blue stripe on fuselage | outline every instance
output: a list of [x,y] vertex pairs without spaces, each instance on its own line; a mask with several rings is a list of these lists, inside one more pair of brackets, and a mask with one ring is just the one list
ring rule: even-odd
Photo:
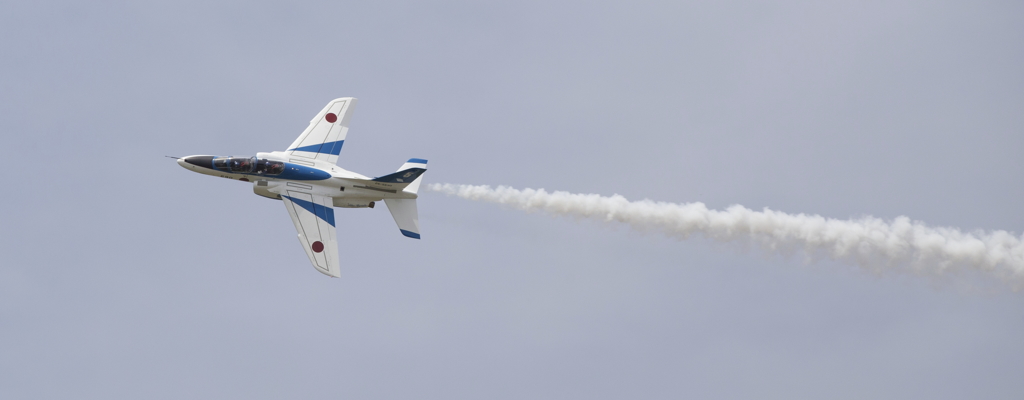
[[304,200],[295,198],[290,196],[283,195],[281,196],[287,198],[304,209],[312,213],[332,226],[335,226],[334,212],[333,207],[327,207]]
[[313,168],[297,164],[285,163],[284,171],[278,175],[266,175],[270,178],[289,180],[323,180],[331,178],[331,173],[315,168]]

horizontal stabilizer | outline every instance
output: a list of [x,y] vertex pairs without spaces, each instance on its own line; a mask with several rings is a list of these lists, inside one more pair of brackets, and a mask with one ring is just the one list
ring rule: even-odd
[[384,199],[384,200],[401,232],[405,236],[416,239],[420,239],[420,231],[418,221],[418,211],[415,199]]

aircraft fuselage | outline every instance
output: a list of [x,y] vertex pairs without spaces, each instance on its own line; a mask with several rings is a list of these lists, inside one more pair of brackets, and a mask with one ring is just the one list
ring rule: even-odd
[[374,202],[387,198],[402,199],[416,199],[418,194],[403,191],[394,183],[375,181],[368,177],[342,168],[332,163],[307,159],[293,160],[286,154],[279,152],[259,153],[254,157],[232,157],[201,155],[188,156],[178,159],[178,164],[184,168],[197,173],[245,182],[251,182],[255,193],[264,197],[280,200],[281,186],[298,188],[308,192],[332,198],[335,207],[355,208],[374,207]]

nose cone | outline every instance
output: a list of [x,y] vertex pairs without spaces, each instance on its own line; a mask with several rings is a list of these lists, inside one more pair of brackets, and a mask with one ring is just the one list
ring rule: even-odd
[[178,164],[187,169],[194,170],[196,166],[209,169],[213,169],[213,160],[214,156],[186,156],[188,157],[183,157],[178,160]]

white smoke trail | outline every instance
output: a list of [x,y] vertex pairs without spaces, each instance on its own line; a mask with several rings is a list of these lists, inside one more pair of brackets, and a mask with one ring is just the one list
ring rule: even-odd
[[542,189],[516,189],[504,186],[499,187],[447,184],[430,184],[427,189],[463,198],[497,203],[528,211],[544,211],[552,214],[625,223],[640,231],[656,230],[677,238],[686,238],[693,234],[701,234],[720,241],[749,239],[769,251],[802,249],[812,256],[822,252],[837,260],[847,260],[876,271],[886,267],[909,266],[917,272],[939,273],[952,269],[968,269],[984,271],[1017,283],[1024,283],[1024,235],[1018,237],[1007,231],[965,233],[955,228],[930,227],[902,216],[889,222],[871,217],[849,220],[829,219],[817,215],[791,214],[771,210],[755,211],[739,205],[730,206],[723,211],[708,209],[702,202],[678,204],[647,200],[631,201],[619,195],[607,197],[594,194],[576,194],[558,191],[550,193]]

